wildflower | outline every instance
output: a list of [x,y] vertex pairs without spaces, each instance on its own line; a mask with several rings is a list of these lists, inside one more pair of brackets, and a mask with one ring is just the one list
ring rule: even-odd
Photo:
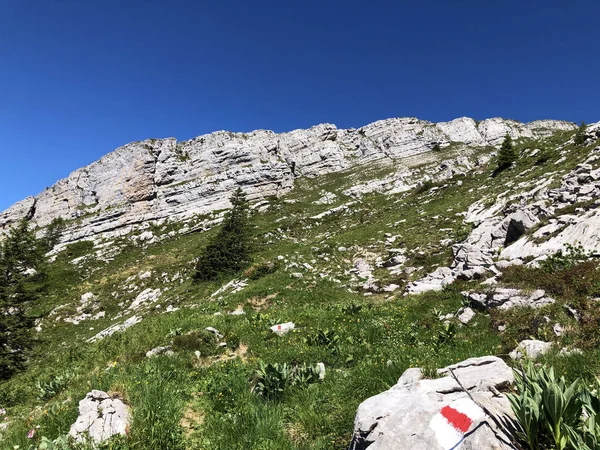
[[28,440],[29,439],[32,439],[34,437],[35,433],[35,429],[30,429],[27,435]]
[[2,408],[0,408],[0,416],[3,416],[7,414],[7,413],[6,409]]

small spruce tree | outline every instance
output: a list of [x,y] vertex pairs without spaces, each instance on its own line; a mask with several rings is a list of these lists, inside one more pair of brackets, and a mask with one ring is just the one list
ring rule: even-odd
[[249,216],[249,204],[245,194],[239,187],[233,194],[230,200],[232,207],[225,215],[223,223],[218,233],[214,238],[204,249],[198,259],[194,278],[200,281],[217,280],[224,276],[232,275],[244,269],[250,264],[252,251],[251,234],[251,226]]
[[575,145],[579,146],[583,146],[585,142],[585,131],[587,126],[585,122],[582,121],[574,137],[574,141]]
[[27,314],[27,310],[31,304],[37,300],[42,290],[45,273],[42,247],[29,227],[28,221],[24,219],[11,230],[8,235],[0,244],[0,380],[8,378],[23,367],[27,357],[27,351],[31,348],[33,340],[31,331],[33,324],[32,320]]
[[506,169],[509,167],[517,160],[518,156],[512,140],[509,134],[507,133],[502,144],[498,154],[498,158],[497,171],[501,171]]

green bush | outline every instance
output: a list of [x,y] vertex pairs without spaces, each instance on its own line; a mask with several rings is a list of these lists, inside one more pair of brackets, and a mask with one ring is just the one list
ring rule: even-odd
[[227,348],[232,351],[234,351],[239,348],[240,343],[240,339],[238,335],[232,334],[227,337]]
[[204,330],[198,330],[186,334],[175,336],[173,340],[173,349],[176,351],[188,350],[186,351],[200,351],[202,356],[208,356],[217,354],[219,349],[216,336],[208,331]]
[[433,344],[435,349],[437,349],[443,345],[449,343],[453,340],[456,335],[457,331],[456,326],[453,322],[448,322],[443,325],[442,329],[438,330],[435,340]]
[[535,161],[536,166],[537,165],[542,165],[546,163],[552,157],[552,153],[548,147],[546,146],[542,146],[539,152]]
[[344,315],[358,315],[362,309],[362,305],[354,303],[351,304],[343,307],[342,306],[341,310]]
[[32,444],[28,450],[68,450],[71,448],[69,444],[69,440],[67,436],[61,436],[56,439],[52,440],[44,436],[41,439],[39,444],[37,445]]

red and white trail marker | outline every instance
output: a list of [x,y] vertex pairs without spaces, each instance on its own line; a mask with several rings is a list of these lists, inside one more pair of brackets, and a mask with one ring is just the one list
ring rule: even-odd
[[439,413],[435,414],[430,423],[430,427],[432,428],[441,447],[445,450],[449,450],[453,449],[458,450],[458,446],[472,427],[474,423],[479,421],[485,417],[483,410],[469,398],[465,398],[456,400],[448,405],[444,406]]

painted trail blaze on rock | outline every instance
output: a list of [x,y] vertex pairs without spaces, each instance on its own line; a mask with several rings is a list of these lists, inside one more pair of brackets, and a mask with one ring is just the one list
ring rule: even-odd
[[435,433],[438,442],[443,450],[457,450],[464,439],[466,434],[472,427],[474,423],[479,421],[485,417],[485,415],[481,408],[471,400],[467,398],[463,398],[453,401],[452,403],[441,408],[440,412],[434,415],[431,421],[430,426]]
[[466,433],[472,424],[473,422],[468,416],[464,414],[449,406],[445,406],[441,411],[442,416],[456,429],[462,433]]

